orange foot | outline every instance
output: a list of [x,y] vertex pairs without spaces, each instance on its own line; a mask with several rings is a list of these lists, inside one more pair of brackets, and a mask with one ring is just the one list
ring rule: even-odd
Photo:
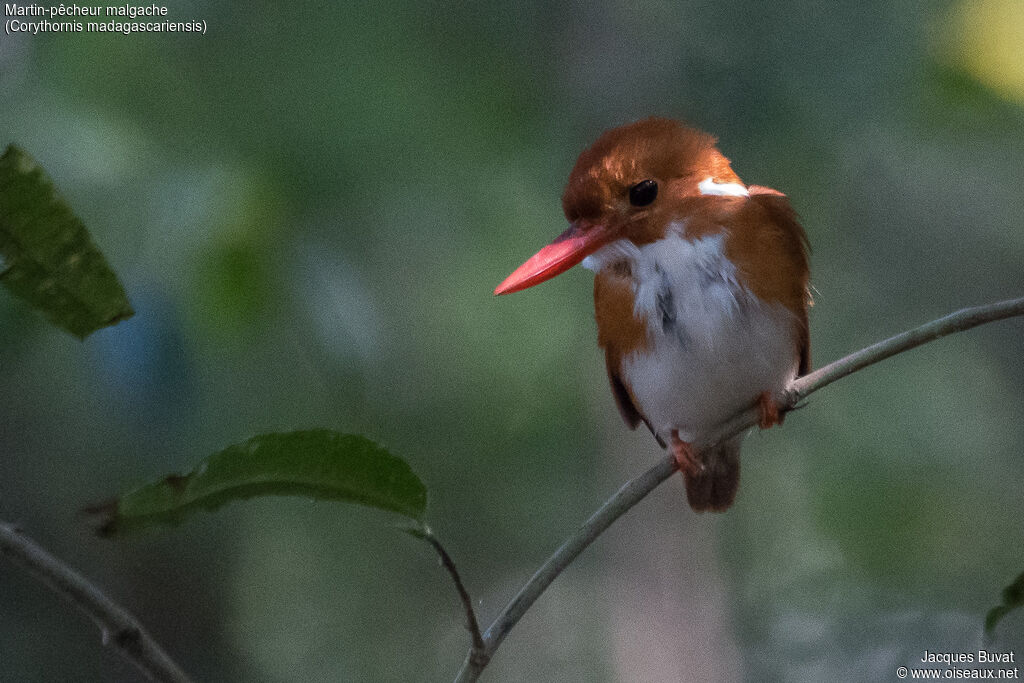
[[779,405],[772,397],[771,392],[765,391],[759,395],[757,404],[759,415],[759,425],[761,429],[767,429],[773,426],[783,424],[784,416],[779,409]]
[[680,439],[677,430],[672,430],[670,436],[670,444],[673,456],[680,471],[690,476],[695,476],[703,470],[703,466],[697,456],[691,444]]

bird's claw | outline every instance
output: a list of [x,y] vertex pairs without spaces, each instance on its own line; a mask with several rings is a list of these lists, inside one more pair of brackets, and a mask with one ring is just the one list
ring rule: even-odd
[[694,476],[703,471],[703,465],[700,460],[691,443],[689,443],[680,439],[676,430],[671,431],[670,445],[672,453],[679,470],[689,476]]

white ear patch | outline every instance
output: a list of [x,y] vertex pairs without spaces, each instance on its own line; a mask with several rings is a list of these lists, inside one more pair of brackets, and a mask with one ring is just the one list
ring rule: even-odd
[[749,192],[744,185],[737,183],[718,183],[711,176],[698,183],[698,189],[702,195],[723,196],[736,196],[749,197]]

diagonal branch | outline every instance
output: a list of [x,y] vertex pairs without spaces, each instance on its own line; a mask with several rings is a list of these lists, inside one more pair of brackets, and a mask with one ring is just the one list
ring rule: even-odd
[[798,379],[790,387],[796,394],[796,400],[801,400],[811,393],[835,381],[877,362],[950,334],[967,330],[986,323],[1024,314],[1024,297],[987,305],[965,308],[872,345],[849,355]]
[[[485,646],[482,653],[475,648],[466,659],[456,679],[456,683],[466,683],[476,681],[494,653],[512,628],[559,574],[606,529],[676,471],[676,464],[672,455],[667,455],[645,472],[628,482],[610,498],[542,565],[498,616],[483,636]],[[792,382],[780,406],[780,410],[791,410],[807,396],[839,379],[880,361],[947,335],[1001,319],[1024,315],[1024,297],[993,304],[963,309],[880,342],[833,362]],[[758,413],[753,407],[731,418],[700,444],[701,449],[711,447],[758,424]]]
[[114,647],[119,653],[142,671],[150,680],[162,683],[188,683],[190,679],[153,639],[136,618],[108,597],[86,578],[49,553],[11,524],[0,522],[0,555],[7,556],[62,597],[75,605],[92,618],[101,631],[103,643]]

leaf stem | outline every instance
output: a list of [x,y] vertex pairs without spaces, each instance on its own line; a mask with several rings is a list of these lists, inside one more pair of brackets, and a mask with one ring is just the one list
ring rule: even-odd
[[424,525],[408,529],[409,533],[423,540],[431,545],[437,553],[444,568],[448,571],[458,593],[464,609],[466,618],[466,628],[470,632],[472,640],[471,657],[483,653],[485,646],[471,598],[451,557],[441,543],[428,526]]
[[59,595],[85,612],[100,628],[104,645],[111,645],[125,658],[141,670],[150,680],[165,683],[188,683],[190,679],[153,639],[134,616],[114,602],[90,581],[55,557],[25,535],[16,526],[0,521],[0,555],[8,557]]
[[[669,454],[646,471],[628,482],[612,496],[578,529],[574,532],[534,574],[483,634],[484,647],[481,652],[474,646],[455,679],[456,683],[470,683],[477,680],[510,630],[561,572],[607,528],[674,473],[676,469],[674,458]],[[959,332],[990,322],[1024,314],[1024,297],[961,310],[907,331],[848,355],[794,381],[788,389],[780,410],[791,411],[801,400],[831,383],[880,361],[952,333]],[[758,421],[757,411],[752,407],[729,419],[698,445],[702,448],[711,447],[756,425]]]

